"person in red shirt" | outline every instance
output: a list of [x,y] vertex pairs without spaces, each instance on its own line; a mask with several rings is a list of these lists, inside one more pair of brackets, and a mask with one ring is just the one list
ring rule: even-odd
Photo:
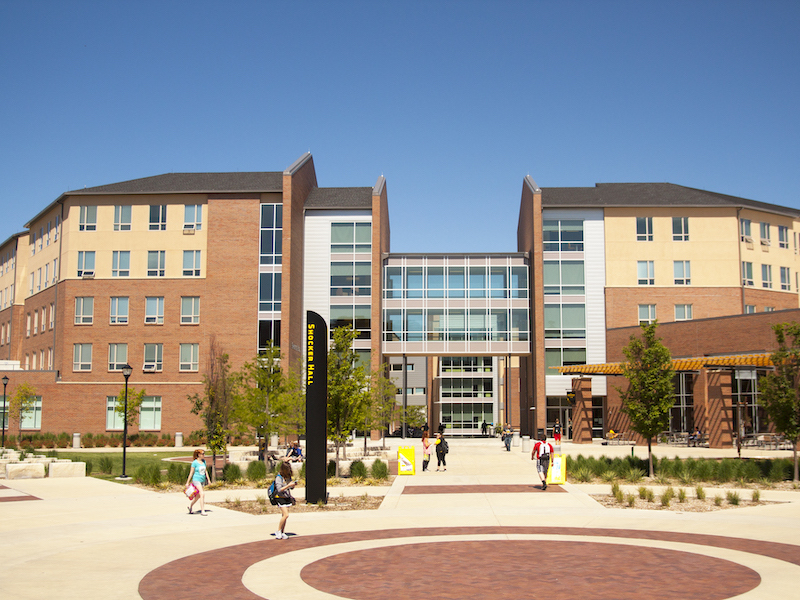
[[531,460],[537,460],[537,468],[542,484],[542,490],[546,490],[547,485],[546,480],[549,468],[550,462],[554,449],[550,443],[546,441],[546,436],[543,432],[541,436],[540,441],[536,442],[532,451]]

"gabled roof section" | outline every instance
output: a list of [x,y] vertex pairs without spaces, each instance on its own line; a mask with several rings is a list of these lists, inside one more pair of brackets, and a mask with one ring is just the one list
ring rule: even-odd
[[723,194],[667,183],[599,183],[593,188],[542,188],[542,208],[579,208],[628,207],[713,207],[748,208],[800,219],[800,210]]
[[348,188],[316,188],[311,191],[305,203],[305,209],[372,209],[373,187],[350,187]]
[[195,193],[250,192],[283,192],[282,172],[223,172],[221,173],[171,173],[66,192],[64,195],[136,194]]

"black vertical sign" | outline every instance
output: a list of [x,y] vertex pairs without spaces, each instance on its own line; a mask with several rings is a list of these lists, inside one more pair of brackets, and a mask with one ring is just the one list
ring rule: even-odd
[[327,326],[323,318],[315,312],[307,311],[306,360],[306,503],[327,503],[327,362],[328,341]]

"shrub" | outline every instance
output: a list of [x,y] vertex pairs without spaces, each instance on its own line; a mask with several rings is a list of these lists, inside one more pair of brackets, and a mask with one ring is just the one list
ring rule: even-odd
[[573,474],[574,478],[578,481],[584,483],[590,482],[593,478],[593,474],[591,470],[588,466],[584,465],[576,469]]
[[640,486],[638,489],[639,498],[642,499],[646,499],[647,495],[648,488],[644,486]]
[[252,482],[258,481],[266,478],[267,472],[266,466],[264,462],[260,461],[253,461],[248,464],[246,472],[247,479]]
[[106,473],[111,474],[113,467],[113,459],[109,456],[101,456],[99,460],[99,471],[102,473]]
[[159,465],[155,464],[151,465],[142,465],[137,468],[134,478],[137,483],[153,486],[158,486],[161,482],[161,473]]
[[190,465],[185,463],[172,462],[169,464],[167,476],[169,482],[183,486],[188,478],[190,469],[191,469]]
[[60,448],[67,448],[71,443],[72,436],[65,432],[63,432],[57,435],[56,445]]
[[222,472],[222,479],[226,482],[233,482],[239,479],[242,479],[242,475],[240,467],[234,463],[228,463],[223,467]]
[[783,481],[787,479],[787,475],[786,462],[782,459],[773,460],[769,470],[768,478],[774,482],[779,482]]
[[625,478],[628,482],[632,483],[636,483],[640,481],[645,475],[646,471],[638,467],[630,466],[625,474]]
[[388,464],[384,462],[377,458],[373,463],[371,467],[371,476],[378,480],[385,480],[389,478],[389,473]]
[[[86,476],[90,476],[93,470],[93,464],[92,460],[88,459],[82,462],[85,462]],[[78,460],[74,459],[73,462],[80,462],[82,461]]]
[[365,479],[367,475],[367,470],[365,465],[361,460],[353,461],[350,467],[350,477],[357,480]]
[[717,494],[714,498],[714,502],[715,506],[721,506],[722,504],[723,499],[721,495]]
[[668,507],[672,498],[672,496],[671,496],[665,492],[663,493],[662,493],[660,497],[661,505],[665,507]]
[[610,483],[615,480],[616,476],[616,472],[613,470],[608,470],[601,473],[600,479],[605,483]]
[[611,494],[615,496],[620,492],[620,486],[618,482],[614,481],[611,485]]
[[655,495],[654,491],[650,488],[648,488],[646,494],[646,498],[647,502],[652,503],[655,499]]
[[687,493],[686,495],[686,491],[683,487],[678,490],[678,499],[679,503],[683,503],[686,501]]
[[304,479],[305,479],[306,475],[306,463],[304,460],[301,465],[299,472],[299,478]]
[[754,461],[749,460],[744,462],[740,470],[740,478],[748,482],[753,482],[759,480],[762,474],[759,465]]
[[705,500],[706,496],[705,489],[701,486],[697,486],[695,491],[696,495],[697,500]]
[[756,503],[760,502],[760,490],[756,489],[752,491],[752,503]]
[[728,491],[726,495],[727,500],[729,504],[735,505],[739,505],[740,503],[740,497],[738,493],[739,492],[732,491]]
[[327,465],[327,470],[326,474],[328,478],[335,477],[336,475],[336,464],[334,460],[330,460]]
[[631,507],[635,506],[636,496],[630,493],[626,495],[626,501],[629,507]]
[[715,476],[716,481],[723,483],[730,482],[735,478],[737,467],[735,459],[726,459],[721,460],[717,465]]

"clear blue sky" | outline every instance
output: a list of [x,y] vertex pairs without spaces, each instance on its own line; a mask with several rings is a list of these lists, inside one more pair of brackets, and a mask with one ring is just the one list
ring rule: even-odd
[[592,186],[598,182],[668,182],[800,208],[800,1],[455,1],[445,2],[317,1],[40,1],[0,0],[0,241],[5,240],[64,191],[171,172],[232,171],[282,171],[304,152],[312,151],[321,187],[372,186],[381,174],[387,178],[394,252],[514,252],[522,180],[529,173],[541,187]]

